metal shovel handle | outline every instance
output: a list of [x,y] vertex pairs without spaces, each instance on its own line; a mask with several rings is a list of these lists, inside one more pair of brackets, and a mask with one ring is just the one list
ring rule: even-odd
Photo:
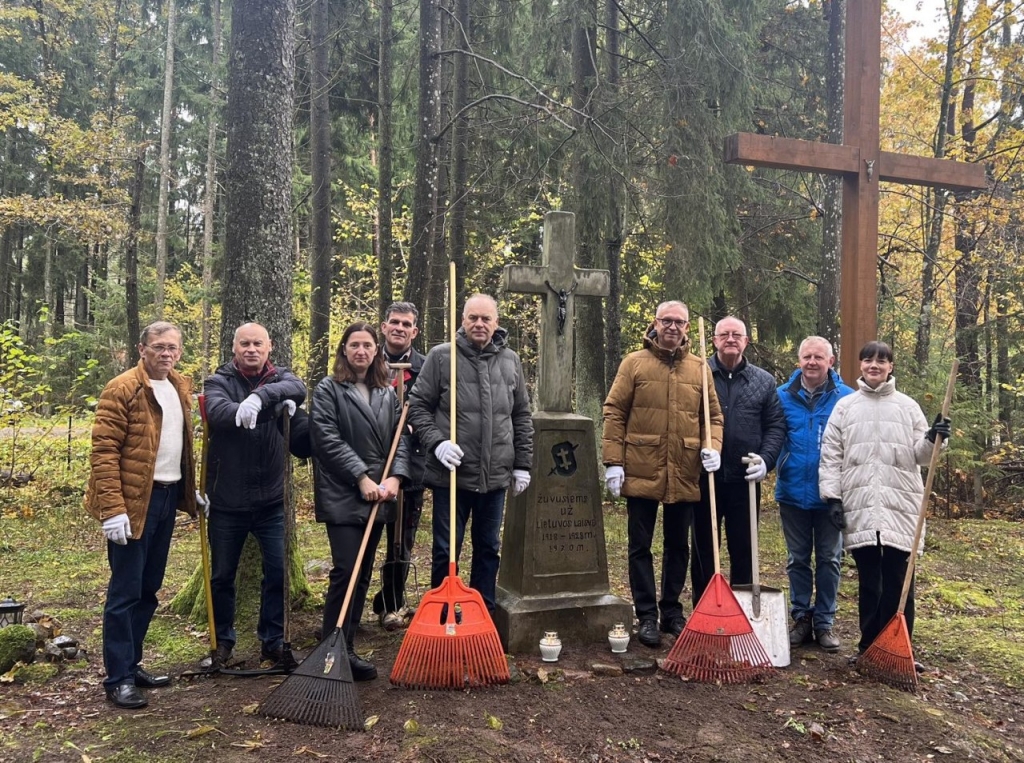
[[[755,619],[760,618],[761,614],[761,600],[759,569],[759,543],[756,498],[756,484],[752,480],[748,482],[748,496],[752,569],[752,612]],[[753,460],[748,457],[743,457],[740,462],[748,463]]]

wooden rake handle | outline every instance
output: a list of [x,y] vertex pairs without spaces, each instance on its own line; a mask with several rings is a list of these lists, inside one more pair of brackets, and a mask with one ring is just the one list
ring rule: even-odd
[[[916,564],[917,552],[921,539],[933,484],[937,461],[942,447],[942,438],[936,436],[929,461],[928,472],[926,479],[909,560],[904,579],[897,612],[903,613],[905,608]],[[951,367],[941,411],[943,417],[948,416],[950,406],[955,387],[959,364],[955,358]]]
[[[373,504],[352,571],[346,592],[335,628],[342,628],[352,598],[356,583],[380,502],[378,501]],[[382,474],[381,481],[387,478],[403,432],[408,411],[408,405],[402,407],[400,418],[393,439],[388,457]]]
[[[709,396],[708,377],[709,369],[705,355],[705,333],[704,320],[701,316],[698,321],[699,333],[699,354],[704,366],[701,373],[702,387],[702,402],[705,436],[705,447],[711,450],[711,417],[709,405]],[[711,513],[712,548],[713,552],[714,570],[716,575],[720,573],[720,559],[714,473],[708,473],[708,494]]]

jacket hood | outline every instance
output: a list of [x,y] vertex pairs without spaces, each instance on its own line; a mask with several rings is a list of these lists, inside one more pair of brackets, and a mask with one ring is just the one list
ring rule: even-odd
[[873,389],[866,383],[862,377],[857,379],[857,384],[860,391],[867,395],[872,395],[883,396],[893,394],[896,390],[896,380],[894,376],[890,376],[890,378],[878,385],[878,387]]
[[683,359],[690,351],[689,337],[684,337],[683,341],[679,347],[674,350],[669,350],[663,347],[659,344],[654,322],[652,321],[645,332],[643,339],[643,347],[648,350],[659,359],[667,363],[671,363]]

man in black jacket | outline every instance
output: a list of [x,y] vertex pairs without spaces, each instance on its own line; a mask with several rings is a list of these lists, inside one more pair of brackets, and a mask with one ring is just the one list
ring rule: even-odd
[[[719,535],[724,521],[730,560],[730,584],[735,585],[752,583],[752,558],[748,482],[757,483],[756,498],[758,510],[760,503],[760,482],[775,465],[785,440],[785,417],[776,390],[775,379],[770,373],[748,362],[743,355],[749,341],[744,322],[729,315],[716,324],[713,340],[716,351],[709,361],[724,419],[724,430],[720,469],[714,473]],[[714,572],[708,476],[702,475],[701,506],[694,513],[691,561],[692,600],[695,608]]]
[[303,382],[286,368],[277,368],[268,359],[273,346],[265,328],[257,323],[245,323],[234,332],[232,361],[222,366],[205,381],[206,412],[210,430],[207,483],[210,506],[208,529],[212,561],[211,587],[218,648],[213,660],[217,668],[229,658],[235,643],[235,579],[242,549],[250,532],[259,543],[264,561],[257,635],[262,643],[261,660],[277,663],[282,659],[284,612],[284,479],[286,448],[275,420],[280,410],[291,416],[307,395]]
[[[402,548],[396,560],[395,550],[396,522],[386,523],[386,559],[381,571],[381,589],[373,599],[372,606],[385,630],[392,631],[407,626],[414,612],[405,606],[405,587],[410,567],[410,561],[423,507],[425,455],[413,434],[410,456],[410,477],[402,491]],[[426,358],[411,345],[418,334],[418,310],[412,302],[395,302],[388,307],[381,328],[384,344],[385,356],[389,364],[410,364],[409,369],[393,369],[391,373],[392,383],[397,388],[400,383],[406,401]]]

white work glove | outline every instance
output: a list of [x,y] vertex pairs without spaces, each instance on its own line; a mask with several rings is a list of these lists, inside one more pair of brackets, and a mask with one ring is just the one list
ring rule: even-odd
[[285,399],[279,404],[287,414],[289,418],[293,417],[296,411],[297,407],[295,401],[289,399]]
[[624,470],[622,466],[617,465],[606,466],[605,477],[606,487],[613,497],[619,497],[624,480]]
[[767,473],[767,467],[762,457],[755,453],[747,453],[749,454],[740,461],[748,465],[745,476],[746,481],[751,482],[759,482],[764,479]]
[[524,492],[528,487],[531,481],[530,471],[518,469],[514,469],[512,473],[513,479],[512,494],[516,496]]
[[127,513],[122,513],[109,518],[103,521],[102,526],[102,530],[107,540],[119,545],[127,545],[127,539],[132,537],[129,519]]
[[205,518],[209,519],[210,507],[209,497],[196,490],[195,495],[196,503],[198,508],[203,511]]
[[462,458],[464,454],[461,448],[450,440],[444,440],[435,447],[434,454],[440,463],[451,471],[454,471],[461,463]]
[[235,422],[236,426],[251,429],[256,428],[257,417],[262,407],[262,400],[257,394],[253,393],[240,403],[236,413]]
[[721,458],[718,451],[709,448],[705,448],[700,451],[700,455],[703,467],[707,472],[712,473],[718,470],[721,465]]

